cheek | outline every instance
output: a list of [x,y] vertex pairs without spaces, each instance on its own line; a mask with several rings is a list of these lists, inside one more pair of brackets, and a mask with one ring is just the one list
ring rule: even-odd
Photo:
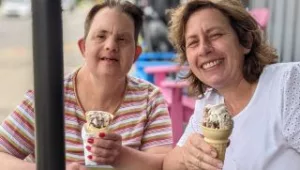
[[190,50],[189,49],[186,53],[188,63],[190,63],[188,64],[192,66],[196,65],[197,61],[197,55],[195,51]]

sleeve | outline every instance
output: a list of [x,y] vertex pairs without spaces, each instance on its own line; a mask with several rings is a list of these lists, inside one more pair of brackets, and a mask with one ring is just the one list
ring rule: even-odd
[[17,106],[15,110],[6,118],[3,121],[0,126],[0,151],[2,151],[12,155],[18,158],[22,159],[26,158],[29,154],[34,153],[34,138],[35,140],[34,133],[34,109],[33,102],[34,98],[33,91],[28,91],[25,95],[25,97],[21,104]]
[[187,126],[182,136],[179,141],[178,140],[177,146],[182,147],[185,143],[189,136],[194,133],[199,133],[199,134],[203,133],[201,131],[200,124],[202,117],[204,103],[205,102],[201,100],[197,100],[195,104],[195,109],[193,115],[191,116]]
[[193,123],[195,119],[194,116],[196,114],[193,114],[190,118],[190,119],[187,126],[186,127],[186,128],[183,134],[177,144],[177,146],[182,147],[185,143],[188,137],[193,133],[195,133],[194,129],[192,127],[192,123]]
[[142,139],[142,143],[141,150],[149,149],[149,148],[157,146],[170,145],[172,145],[173,141],[172,134],[172,129],[170,116],[168,111],[168,107],[166,101],[161,93],[158,88],[156,88],[151,92],[150,92],[148,104],[147,108],[148,118],[144,131],[144,134]]
[[287,141],[289,145],[300,153],[300,63],[293,63],[292,68],[284,74],[283,80],[283,106],[282,110],[283,116],[282,114],[283,120],[283,134]]

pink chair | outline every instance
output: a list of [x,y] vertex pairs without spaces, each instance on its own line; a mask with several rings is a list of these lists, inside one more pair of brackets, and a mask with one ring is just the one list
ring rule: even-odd
[[182,95],[182,89],[189,86],[189,82],[184,81],[163,80],[160,85],[161,89],[161,90],[166,99],[167,103],[168,103],[169,107],[170,116],[172,121],[173,141],[174,146],[178,141],[182,135],[184,130],[184,125],[188,122],[190,117],[193,113],[195,105],[195,98],[184,95]]
[[267,26],[269,19],[269,13],[270,13],[268,8],[255,8],[249,11],[249,12],[251,15],[257,22],[262,29],[265,30]]
[[154,76],[154,85],[155,83],[158,87],[159,86],[161,81],[165,80],[168,74],[171,73],[175,73],[180,71],[181,70],[188,70],[188,68],[187,66],[171,65],[173,66],[167,65],[163,65],[159,66],[149,66],[145,67],[144,71],[148,74],[150,74]]
[[167,74],[177,72],[181,70],[187,70],[189,67],[171,66],[150,66],[145,68],[145,73],[154,75],[154,83],[159,86],[169,106],[169,110],[172,122],[173,140],[173,144],[175,145],[183,134],[184,125],[187,123],[194,110],[195,102],[195,98],[187,96],[182,94],[182,89],[188,87],[189,83],[185,81],[166,80]]

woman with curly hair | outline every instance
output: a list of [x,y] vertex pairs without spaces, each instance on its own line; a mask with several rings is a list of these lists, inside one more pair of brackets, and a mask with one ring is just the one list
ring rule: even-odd
[[[189,80],[199,98],[196,102],[194,113],[190,120],[185,132],[177,145],[164,159],[164,170],[179,170],[190,169],[213,170],[217,169],[230,170],[280,170],[284,169],[295,170],[300,168],[300,92],[299,87],[300,83],[300,63],[276,63],[278,57],[274,49],[267,44],[257,23],[244,8],[239,0],[191,0],[170,11],[169,35],[170,39],[178,53],[180,61],[189,64],[190,71],[185,78]],[[223,103],[233,119],[234,126],[230,138],[230,144],[227,149],[224,162],[217,159],[217,153],[215,149],[204,141],[200,127],[204,107],[208,104],[219,104]]]

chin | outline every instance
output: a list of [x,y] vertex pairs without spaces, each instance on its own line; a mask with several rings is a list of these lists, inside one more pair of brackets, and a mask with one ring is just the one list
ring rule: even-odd
[[210,81],[209,82],[208,80],[206,84],[211,87],[215,89],[220,89],[224,87],[225,81],[224,79],[215,79]]

